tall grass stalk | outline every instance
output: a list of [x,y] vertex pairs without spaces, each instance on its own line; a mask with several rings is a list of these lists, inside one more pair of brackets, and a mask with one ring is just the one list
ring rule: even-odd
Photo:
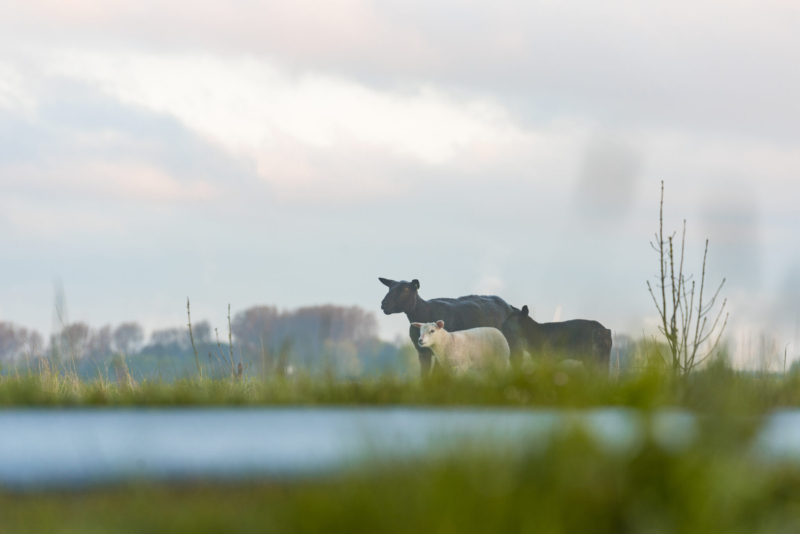
[[[231,367],[231,376],[233,377],[237,376],[234,370],[234,357],[232,339],[232,331],[230,311],[231,307],[228,303],[228,317],[227,315],[229,330],[229,347]],[[238,367],[241,372],[241,360]]]
[[203,373],[202,369],[199,363],[199,359],[197,350],[195,345],[193,336],[191,319],[190,310],[190,304],[188,296],[187,299],[187,309],[188,325],[190,337],[191,344],[194,352],[198,372],[202,379]]

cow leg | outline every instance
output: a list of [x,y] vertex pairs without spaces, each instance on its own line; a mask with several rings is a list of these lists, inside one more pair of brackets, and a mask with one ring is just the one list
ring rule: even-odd
[[437,373],[439,366],[434,366],[434,361],[435,359],[431,350],[424,348],[418,348],[418,354],[420,365],[421,376],[423,379],[430,376],[432,367],[434,368],[433,373]]
[[433,373],[438,375],[441,370],[437,364],[437,366],[433,366],[435,360],[431,348],[419,347],[418,342],[420,333],[419,328],[410,325],[409,335],[411,340],[418,353],[420,365],[421,378],[427,378],[431,373],[431,368],[434,367]]
[[607,369],[609,367],[612,344],[612,337],[610,329],[594,329],[592,332],[592,356],[595,361],[599,363]]
[[521,349],[511,350],[509,361],[510,359],[510,364],[511,368],[515,371],[519,371],[521,369],[523,358],[523,352]]

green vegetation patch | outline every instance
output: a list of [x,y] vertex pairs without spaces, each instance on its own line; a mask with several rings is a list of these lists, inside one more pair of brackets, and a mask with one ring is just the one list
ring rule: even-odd
[[468,447],[458,456],[388,465],[379,465],[334,477],[287,482],[139,484],[83,490],[0,495],[0,531],[12,533],[175,532],[400,532],[470,533],[503,532],[615,534],[629,532],[680,533],[794,533],[800,525],[800,470],[793,466],[769,464],[756,459],[748,445],[752,429],[717,420],[702,429],[700,439],[682,451],[666,450],[651,440],[626,453],[608,453],[579,431],[559,436],[546,445],[499,455]]
[[716,364],[685,377],[656,371],[618,377],[590,369],[565,370],[545,365],[532,369],[486,377],[453,378],[445,376],[435,376],[423,381],[396,374],[388,374],[346,380],[331,376],[302,374],[288,377],[275,376],[216,379],[191,377],[169,382],[150,380],[135,381],[129,378],[119,381],[81,379],[66,373],[41,373],[0,376],[0,407],[36,406],[254,406],[319,405],[507,406],[526,407],[583,408],[601,406],[622,406],[646,409],[662,407],[682,407],[701,413],[762,414],[777,408],[800,406],[800,373],[778,374],[756,374],[734,371],[722,364]]

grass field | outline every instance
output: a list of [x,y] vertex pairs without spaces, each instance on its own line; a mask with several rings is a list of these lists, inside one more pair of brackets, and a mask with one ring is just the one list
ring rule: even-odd
[[778,374],[757,374],[735,371],[719,363],[685,377],[676,377],[664,372],[645,372],[618,377],[589,369],[566,371],[544,365],[537,368],[480,379],[475,377],[458,380],[445,377],[434,377],[423,381],[400,375],[391,374],[348,380],[316,375],[305,375],[214,379],[191,377],[169,382],[154,380],[135,381],[128,377],[113,381],[107,379],[83,380],[65,371],[0,376],[0,406],[187,406],[296,405],[426,405],[565,407],[622,406],[646,409],[668,406],[680,407],[699,412],[750,415],[762,414],[780,407],[800,406],[800,373]]
[[568,371],[549,366],[479,379],[436,377],[423,381],[393,374],[350,380],[307,375],[214,379],[191,377],[167,383],[156,380],[83,380],[65,371],[7,375],[0,378],[0,407],[262,406],[331,405],[492,406],[576,408],[623,406],[647,411],[667,407],[681,407],[700,415],[698,439],[680,450],[666,449],[649,435],[641,446],[625,453],[609,452],[577,430],[555,436],[552,441],[500,455],[484,452],[475,444],[456,454],[402,463],[370,465],[337,476],[295,480],[258,480],[236,483],[195,482],[170,484],[141,482],[63,491],[0,492],[0,533],[201,532],[432,532],[640,533],[800,533],[800,469],[797,465],[768,462],[753,454],[753,439],[765,415],[779,408],[800,407],[800,374],[754,374],[732,370],[720,361],[685,378],[657,371],[616,376],[588,369]]

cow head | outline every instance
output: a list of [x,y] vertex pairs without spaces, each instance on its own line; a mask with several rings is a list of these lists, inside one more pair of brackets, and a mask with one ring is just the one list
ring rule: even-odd
[[420,332],[418,343],[420,347],[429,347],[435,343],[444,327],[444,321],[439,320],[434,323],[412,323],[412,326],[419,328]]
[[513,356],[521,358],[522,351],[527,350],[527,341],[524,332],[526,323],[533,323],[533,319],[529,315],[527,304],[520,309],[518,309],[512,306],[512,311],[508,316],[502,325],[501,330],[508,342]]
[[416,304],[418,296],[417,292],[420,286],[419,281],[415,279],[410,282],[402,281],[395,281],[379,277],[379,281],[388,287],[389,289],[381,304],[382,311],[387,315],[407,312],[413,309]]

